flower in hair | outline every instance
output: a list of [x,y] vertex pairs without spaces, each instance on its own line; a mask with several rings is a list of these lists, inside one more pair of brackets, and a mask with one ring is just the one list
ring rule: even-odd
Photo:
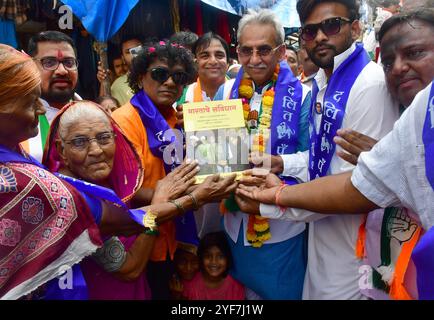
[[172,47],[181,48],[185,48],[183,46],[177,43],[172,43],[172,45],[171,43]]
[[162,46],[166,45],[167,44],[163,41],[161,41],[158,43]]
[[155,47],[149,47],[149,49],[148,49],[150,53],[152,53],[156,51]]

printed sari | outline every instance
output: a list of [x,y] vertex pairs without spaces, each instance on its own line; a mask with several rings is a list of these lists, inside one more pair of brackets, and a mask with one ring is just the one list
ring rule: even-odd
[[0,295],[1,299],[17,299],[31,292],[79,262],[85,257],[91,254],[102,245],[98,228],[87,204],[79,192],[68,183],[60,179],[48,171],[39,163],[28,155],[21,149],[17,152],[0,145]]

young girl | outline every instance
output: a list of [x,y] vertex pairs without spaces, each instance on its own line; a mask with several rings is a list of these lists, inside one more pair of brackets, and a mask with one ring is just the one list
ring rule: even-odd
[[170,292],[171,290],[172,299],[179,300],[185,300],[184,294],[184,288],[194,277],[199,271],[199,260],[197,254],[197,246],[181,242],[178,242],[176,251],[174,257],[174,262],[175,272],[172,277],[169,284]]
[[206,235],[201,239],[198,250],[198,255],[200,263],[200,272],[196,274],[192,281],[185,285],[183,295],[189,300],[243,300],[245,297],[245,291],[243,286],[237,281],[231,277],[228,273],[232,263],[232,259],[229,247],[224,232],[214,232]]

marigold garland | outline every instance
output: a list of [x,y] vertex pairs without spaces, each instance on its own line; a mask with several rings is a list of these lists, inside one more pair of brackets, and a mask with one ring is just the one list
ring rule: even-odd
[[[251,152],[264,152],[270,136],[269,130],[271,125],[271,117],[275,94],[274,87],[277,80],[280,67],[279,63],[277,65],[272,78],[272,86],[263,94],[262,101],[262,111],[260,117],[257,111],[250,111],[250,100],[252,97],[254,92],[252,79],[246,78],[242,78],[238,91],[239,96],[242,100],[244,116],[249,131],[256,128],[257,132],[253,138],[252,148]],[[246,236],[248,241],[253,247],[258,248],[262,246],[265,241],[271,239],[271,234],[268,219],[257,215],[250,215],[249,218],[247,232]],[[260,123],[257,127],[251,127],[251,123]]]

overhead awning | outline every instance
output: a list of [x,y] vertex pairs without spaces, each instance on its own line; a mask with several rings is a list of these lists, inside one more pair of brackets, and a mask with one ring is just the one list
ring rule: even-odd
[[275,12],[284,27],[291,28],[300,27],[300,23],[298,15],[296,10],[296,6],[297,0],[201,0],[202,2],[233,14],[241,15],[247,11],[248,9],[252,9],[256,10],[261,8],[265,8],[270,9]]

